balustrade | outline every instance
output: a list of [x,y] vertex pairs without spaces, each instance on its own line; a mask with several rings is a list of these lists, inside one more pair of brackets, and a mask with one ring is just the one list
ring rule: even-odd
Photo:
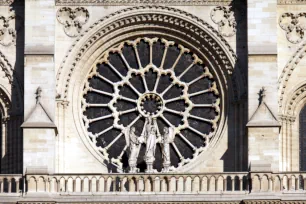
[[1,174],[0,177],[0,193],[8,193],[12,194],[15,193],[19,194],[21,191],[20,187],[23,187],[20,185],[22,182],[22,175],[16,174]]
[[[92,175],[70,174],[70,175],[65,174],[59,175],[60,174],[48,175],[27,175],[26,178],[28,185],[28,192],[43,192],[45,191],[55,193],[84,193],[88,192],[97,193],[120,192],[138,192],[153,193],[162,192],[166,193],[189,192],[195,192],[199,193],[204,192],[243,191],[247,190],[246,188],[248,179],[247,178],[248,173],[233,173],[189,174],[108,174],[104,175],[100,174]],[[47,182],[49,187],[50,188],[44,188]],[[230,185],[226,182],[230,180]]]

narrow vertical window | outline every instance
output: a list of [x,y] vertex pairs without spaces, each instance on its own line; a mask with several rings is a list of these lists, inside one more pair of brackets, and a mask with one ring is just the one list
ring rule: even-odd
[[300,157],[299,161],[300,163],[300,171],[306,171],[306,106],[303,106],[305,107],[301,110],[299,120],[300,125],[299,134],[299,149]]

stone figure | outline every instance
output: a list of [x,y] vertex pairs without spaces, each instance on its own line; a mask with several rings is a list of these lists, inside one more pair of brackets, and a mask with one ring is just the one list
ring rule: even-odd
[[137,160],[139,152],[141,145],[142,142],[140,138],[139,139],[135,133],[135,127],[130,127],[132,128],[127,128],[125,135],[126,143],[129,148],[129,159],[128,161],[130,169],[130,173],[135,173],[139,170],[136,168],[137,162]]
[[150,173],[154,172],[153,165],[154,160],[155,162],[155,154],[156,144],[160,139],[156,120],[150,117],[146,119],[145,130],[146,151],[145,156],[145,161],[147,165],[146,173]]
[[173,128],[169,128],[165,127],[164,130],[164,135],[162,137],[162,142],[161,140],[162,146],[162,151],[163,163],[163,167],[162,172],[169,172],[169,168],[171,163],[170,158],[170,143],[173,142],[175,136]]

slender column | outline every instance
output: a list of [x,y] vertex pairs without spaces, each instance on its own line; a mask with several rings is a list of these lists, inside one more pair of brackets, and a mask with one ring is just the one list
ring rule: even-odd
[[100,186],[99,180],[100,179],[96,179],[96,192],[99,192],[100,191],[100,187],[99,184]]
[[156,186],[156,177],[152,178],[152,192],[156,192],[156,188],[155,190]]
[[65,178],[65,192],[68,192],[68,178]]
[[80,184],[81,186],[80,187],[80,191],[83,192],[84,192],[84,178],[81,178]]
[[240,189],[238,190],[243,191],[243,178],[239,178],[240,184]]
[[223,179],[223,191],[227,191],[227,177],[226,177],[224,178]]
[[88,189],[89,187],[88,191],[91,192],[92,192],[92,180],[90,178],[88,181]]
[[19,193],[19,178],[15,178],[16,186],[16,193]]
[[107,184],[108,182],[108,178],[106,178],[108,177],[104,178],[104,192],[108,192],[108,188]]
[[275,179],[271,178],[269,180],[269,191],[273,191],[274,189],[273,188],[274,184],[274,180]]
[[232,187],[232,191],[235,191],[235,177],[231,177]]
[[202,189],[202,183],[203,177],[199,177],[199,190],[201,193]]
[[113,191],[114,192],[116,192],[116,177],[112,177]]
[[120,192],[123,192],[124,190],[124,178],[120,178]]
[[74,178],[73,181],[73,192],[76,192],[76,178]]
[[12,183],[11,178],[9,178],[7,179],[8,183],[8,193],[11,193],[11,189],[12,185],[11,186]]
[[[135,188],[133,189],[133,185],[132,185],[132,182],[134,182],[134,180],[133,179],[128,178],[129,192],[134,192],[134,190]],[[133,190],[132,189],[133,189]]]
[[57,180],[57,192],[60,192],[60,180],[61,179]]

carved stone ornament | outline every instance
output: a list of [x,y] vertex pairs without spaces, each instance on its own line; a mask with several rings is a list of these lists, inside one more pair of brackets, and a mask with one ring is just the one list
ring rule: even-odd
[[79,35],[82,29],[82,26],[87,23],[87,22],[89,18],[89,13],[87,9],[83,7],[78,7],[74,9],[67,7],[61,7],[57,12],[57,18],[59,22],[63,25],[64,25],[64,30],[67,35],[71,37],[75,37]]
[[3,6],[7,6],[11,5],[14,1],[15,0],[0,0],[0,5]]
[[9,46],[15,43],[16,38],[16,34],[15,25],[16,24],[12,23],[16,18],[15,19],[15,15],[12,15],[8,17],[0,16],[0,44],[4,46]]
[[234,12],[232,9],[232,7],[218,6],[219,7],[215,7],[211,12],[211,18],[214,23],[218,24],[218,29],[220,33],[220,34],[226,37],[230,37],[236,34],[236,21],[234,17]]
[[[205,148],[216,132],[220,118],[220,96],[217,83],[209,69],[198,56],[182,45],[162,38],[150,38],[145,37],[125,41],[111,48],[103,54],[101,59],[92,67],[84,86],[82,103],[83,121],[93,146],[100,152],[104,158],[110,162],[120,170],[128,169],[132,173],[140,171],[137,166],[141,165],[141,161],[146,164],[146,169],[141,169],[148,173],[173,171],[187,164],[197,157]],[[128,162],[129,168],[123,166]],[[128,158],[124,161],[125,154]]]
[[303,40],[306,27],[306,13],[300,13],[296,14],[290,13],[285,13],[281,15],[279,19],[279,24],[281,28],[285,31],[286,31],[286,37],[288,41],[295,44],[299,43]]
[[306,4],[306,0],[279,0],[277,1],[278,5],[304,5]]
[[68,6],[85,5],[113,6],[128,5],[132,5],[151,4],[174,5],[180,5],[184,6],[193,5],[229,5],[234,0],[56,0],[56,5]]

